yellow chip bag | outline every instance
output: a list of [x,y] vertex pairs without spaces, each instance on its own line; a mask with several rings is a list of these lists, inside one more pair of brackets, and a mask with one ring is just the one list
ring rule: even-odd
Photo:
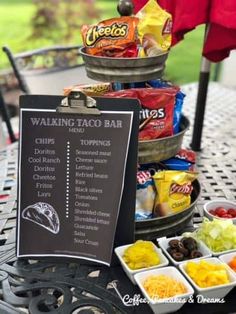
[[171,14],[162,9],[158,4],[156,0],[149,0],[146,4],[135,16],[139,18],[138,29],[138,35],[143,48],[140,53],[141,57],[158,55],[166,51],[170,48],[171,42],[172,18]]
[[83,85],[85,84],[80,84],[72,86],[66,87],[63,89],[63,93],[66,97],[67,96],[73,91],[80,91],[84,93],[88,96],[92,97],[97,96],[103,96],[104,94],[112,91],[112,88],[110,83],[99,83],[95,84],[89,84]]
[[168,170],[155,173],[153,177],[155,184],[157,192],[157,196],[155,201],[154,210],[154,216],[165,216],[179,212],[185,209],[190,205],[191,201],[192,183],[197,177],[197,173],[193,172],[175,171]]

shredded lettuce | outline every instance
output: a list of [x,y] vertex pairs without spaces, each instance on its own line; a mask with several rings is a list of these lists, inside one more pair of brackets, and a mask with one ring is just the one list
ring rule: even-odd
[[214,219],[211,221],[206,218],[204,218],[203,222],[200,226],[192,235],[194,238],[201,240],[214,252],[220,252],[233,249],[236,249],[236,225],[233,224],[232,220],[224,220]]

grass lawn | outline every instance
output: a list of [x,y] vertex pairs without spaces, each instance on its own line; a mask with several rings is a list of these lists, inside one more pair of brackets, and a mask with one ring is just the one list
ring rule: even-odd
[[[33,40],[29,40],[30,30],[30,21],[34,11],[34,6],[31,0],[0,0],[0,46],[7,45],[15,52],[18,52],[62,43],[58,42],[56,43],[47,39]],[[200,65],[204,27],[200,25],[197,29],[186,35],[185,40],[172,48],[167,63],[165,74],[166,78],[176,83],[180,84],[198,80],[198,76]],[[116,6],[119,1],[106,1],[98,0],[96,4],[101,13],[101,19],[117,16]],[[8,67],[8,61],[3,53],[0,50],[0,68],[4,68]],[[78,42],[69,44],[78,44],[80,36],[78,36]]]
[[204,30],[204,26],[200,26],[194,30],[186,35],[184,40],[180,41],[176,46],[172,47],[170,54],[167,61],[166,70],[166,77],[172,81],[177,82],[180,84],[183,83],[197,81],[199,73],[200,68],[201,56],[203,42]]
[[[10,47],[12,51],[17,52],[44,47],[52,45],[61,44],[61,42],[53,42],[47,39],[41,39],[33,40],[29,38],[31,31],[30,21],[35,11],[35,8],[31,0],[0,0],[0,47],[6,45]],[[98,1],[97,6],[100,12],[101,19],[104,19],[108,17],[112,17],[117,14],[116,7],[116,1]],[[4,54],[0,50],[0,68],[8,67],[8,61]],[[80,36],[78,30],[78,42],[69,44],[80,44]]]

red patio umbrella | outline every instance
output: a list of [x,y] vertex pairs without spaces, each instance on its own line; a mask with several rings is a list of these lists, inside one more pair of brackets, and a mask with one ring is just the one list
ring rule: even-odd
[[[231,50],[236,48],[236,0],[180,0],[158,0],[159,5],[173,15],[173,32],[172,45],[175,45],[176,43],[184,38],[184,34],[190,31],[200,24],[206,24],[206,28],[205,39],[203,49],[203,55],[201,65],[201,69],[199,77],[199,83],[196,107],[194,126],[191,145],[193,149],[197,151],[200,150],[203,124],[205,111],[206,101],[210,71],[211,62],[218,62],[229,56]],[[149,0],[133,0],[134,10],[136,12],[142,8]]]

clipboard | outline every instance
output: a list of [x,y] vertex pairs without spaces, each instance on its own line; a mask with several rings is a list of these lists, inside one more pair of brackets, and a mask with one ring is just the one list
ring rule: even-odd
[[[138,101],[134,99],[118,99],[97,97],[91,98],[79,92],[74,92],[67,97],[55,96],[26,95],[20,97],[20,143],[18,189],[17,246],[17,257],[22,258],[75,258],[88,263],[101,263],[107,265],[117,263],[113,253],[115,247],[134,242],[134,224],[136,189],[137,154],[138,142],[139,116],[140,106]],[[57,213],[59,201],[53,201],[53,189],[58,189],[56,197],[60,197],[64,190],[69,194],[69,206],[66,202],[65,223],[61,223],[58,233],[63,232],[59,242],[62,243],[64,238],[71,238],[69,234],[75,225],[74,219],[72,224],[70,220],[72,216],[77,219],[76,224],[81,227],[96,226],[95,220],[100,223],[98,230],[94,229],[93,240],[89,240],[86,230],[79,229],[76,238],[78,242],[70,247],[71,242],[62,244],[59,249],[49,239],[57,237],[56,226],[54,233],[33,220],[35,215],[40,212],[44,213],[51,210],[50,215],[56,214],[50,207],[43,208],[45,202],[52,206],[59,217],[64,209],[59,209],[59,214]],[[71,161],[69,170],[70,174],[70,189],[63,183],[57,184],[63,177],[62,165],[68,159],[62,160],[60,146],[64,139],[63,132],[68,130],[68,126],[57,126],[53,129],[58,129],[59,135],[52,134],[53,126],[46,123],[51,121],[65,123],[69,118],[71,125],[69,130],[73,130],[72,122],[77,121],[81,125],[87,121],[101,121],[103,129],[96,126],[87,127],[85,133],[71,133],[71,138],[69,147],[71,159],[72,151],[78,152],[77,162]],[[101,149],[81,149],[82,144],[77,146],[77,141],[87,145],[98,136],[102,131],[104,136],[104,145],[113,145],[116,138],[118,147],[111,151],[112,159],[108,156],[109,150],[105,146]],[[116,194],[111,192],[119,185],[120,200],[116,214],[116,221],[107,218],[106,210],[102,211],[103,202],[105,209],[110,198]],[[95,255],[93,249],[84,255],[84,243],[79,243],[85,238],[90,241],[89,246],[95,245],[94,235],[100,240]],[[132,115],[132,120],[129,131],[129,138],[124,159],[123,142],[127,134],[127,129],[122,140],[122,130]],[[114,177],[116,167],[121,169],[119,154],[123,161],[123,170],[122,179],[118,174]],[[54,140],[60,144],[38,144],[35,142]],[[43,164],[43,158],[54,160],[55,164]],[[108,232],[106,226],[108,219],[114,228]],[[103,248],[109,246],[111,253],[109,258],[107,251],[102,254]],[[90,175],[93,173],[92,181],[88,178],[83,179],[80,175]],[[45,177],[44,186],[41,180],[40,169]],[[108,157],[99,158],[95,154],[107,154]],[[78,197],[78,201],[74,202],[71,191]],[[106,181],[105,174],[108,180],[99,191],[99,185]],[[29,191],[24,191],[24,187],[28,181]],[[100,182],[96,187],[92,186],[96,180]],[[35,239],[35,243],[27,239],[31,236]],[[103,162],[108,164],[94,165],[95,161],[99,163]],[[78,255],[73,251],[74,247],[78,248]],[[78,177],[74,184],[74,172]],[[42,241],[49,245],[43,248]],[[104,131],[105,125],[106,120],[108,130]],[[108,139],[110,135],[113,140],[113,144]],[[82,153],[92,154],[85,157]],[[43,125],[36,125],[40,120]],[[100,169],[104,169],[103,173],[99,174]],[[97,203],[100,209],[95,209]],[[109,183],[109,176],[113,178]],[[109,238],[113,238],[112,245]],[[89,169],[81,171],[77,169]],[[109,168],[108,173],[104,170]],[[47,194],[42,194],[45,190]]]

